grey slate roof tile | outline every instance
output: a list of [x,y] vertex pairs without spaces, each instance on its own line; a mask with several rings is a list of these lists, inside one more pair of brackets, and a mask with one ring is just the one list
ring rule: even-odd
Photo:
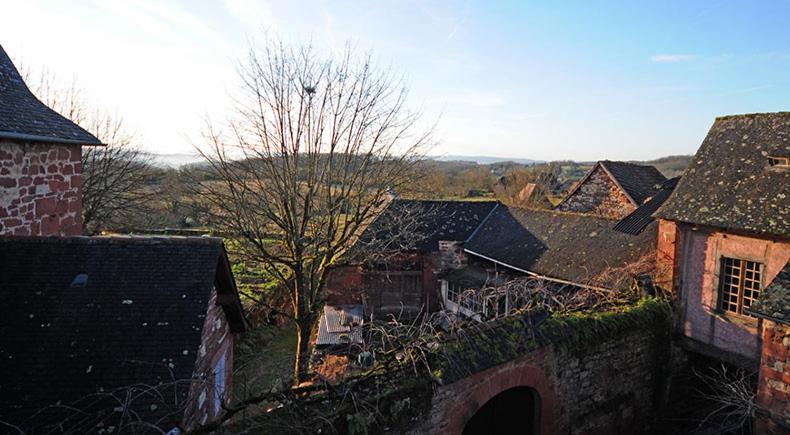
[[638,234],[651,223],[655,220],[653,214],[670,196],[679,181],[680,177],[675,177],[662,183],[660,190],[651,197],[643,204],[631,213],[623,218],[615,225],[614,229],[618,231],[634,235]]
[[[0,304],[4,307],[0,320],[0,416],[25,415],[36,409],[61,401],[65,404],[101,390],[107,391],[137,383],[151,384],[191,378],[201,340],[201,333],[216,275],[225,254],[221,239],[212,238],[24,237],[0,237]],[[80,274],[88,275],[84,285],[71,285]]]
[[620,267],[637,260],[654,249],[657,235],[657,223],[653,223],[637,235],[626,234],[613,229],[614,221],[589,215],[536,210],[499,206],[464,246],[466,251],[495,261],[505,265],[549,277],[584,284],[596,277],[610,267]]
[[396,199],[391,202],[384,211],[363,233],[360,238],[364,241],[375,239],[389,239],[398,234],[397,222],[403,213],[415,213],[419,220],[415,226],[417,232],[423,237],[413,245],[411,240],[394,244],[403,250],[438,251],[438,241],[465,241],[497,205],[497,201],[448,201],[410,200]]
[[790,324],[790,262],[788,262],[783,269],[764,290],[757,301],[751,306],[751,311],[759,316],[762,316],[785,323]]
[[731,116],[717,118],[672,195],[656,213],[657,217],[682,222],[785,237],[790,237],[790,170],[770,167],[768,156],[790,156],[790,112],[779,112]]
[[654,166],[615,161],[603,160],[600,163],[612,176],[616,181],[636,203],[637,206],[642,204],[645,200],[652,196],[658,191],[659,187],[667,179]]
[[30,141],[85,145],[101,145],[100,141],[93,135],[48,107],[36,98],[30,91],[4,49],[0,45],[0,138]]

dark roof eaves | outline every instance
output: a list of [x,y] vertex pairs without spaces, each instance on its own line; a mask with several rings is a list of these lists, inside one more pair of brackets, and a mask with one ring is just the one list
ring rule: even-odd
[[49,136],[44,136],[21,133],[2,131],[0,131],[0,139],[8,139],[22,141],[39,142],[72,145],[97,146],[107,146],[96,138],[95,141],[91,141],[72,139],[67,139]]

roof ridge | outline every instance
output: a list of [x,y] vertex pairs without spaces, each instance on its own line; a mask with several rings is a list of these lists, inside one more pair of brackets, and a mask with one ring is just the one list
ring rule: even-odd
[[163,236],[159,235],[153,236],[123,235],[91,236],[82,236],[0,236],[0,243],[7,242],[50,243],[70,243],[95,244],[102,243],[106,244],[117,243],[140,244],[190,244],[219,245],[223,244],[224,239],[220,237],[208,236]]
[[759,112],[740,114],[734,114],[718,116],[715,119],[716,121],[721,120],[733,119],[744,118],[752,118],[764,116],[790,116],[790,111],[779,111],[775,112]]

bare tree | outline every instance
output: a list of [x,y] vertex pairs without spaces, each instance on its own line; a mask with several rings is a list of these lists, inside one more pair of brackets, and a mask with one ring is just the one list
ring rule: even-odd
[[419,125],[419,114],[406,108],[407,90],[389,73],[374,69],[369,56],[360,58],[349,47],[336,59],[323,56],[312,46],[290,48],[281,43],[270,43],[262,51],[250,50],[247,62],[240,68],[241,88],[235,112],[224,135],[210,126],[206,135],[208,147],[201,151],[218,179],[200,183],[201,192],[213,205],[215,222],[239,237],[239,248],[287,288],[298,335],[293,381],[297,384],[307,379],[310,336],[324,305],[328,275],[386,203],[392,188],[396,191],[413,180],[432,129]]
[[146,184],[150,168],[150,157],[134,146],[136,137],[126,129],[123,120],[117,113],[91,108],[82,95],[82,91],[75,80],[66,85],[61,85],[55,76],[45,71],[35,74],[23,69],[23,75],[31,90],[42,102],[81,126],[96,136],[105,146],[82,147],[83,181],[82,189],[83,201],[83,224],[86,232],[90,234],[113,225],[125,226],[125,222],[137,214],[143,214],[142,207],[154,192]]

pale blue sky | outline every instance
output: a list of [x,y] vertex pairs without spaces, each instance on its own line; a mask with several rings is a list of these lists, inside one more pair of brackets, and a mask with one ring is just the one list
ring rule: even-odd
[[410,85],[412,105],[423,108],[430,119],[439,117],[437,154],[485,155],[545,159],[646,159],[672,154],[689,154],[695,151],[716,115],[790,110],[790,1],[710,1],[611,2],[377,1],[266,1],[244,0],[207,1],[99,0],[87,1],[5,0],[0,11],[0,42],[14,59],[32,67],[45,66],[65,80],[75,76],[93,102],[120,112],[142,139],[145,149],[162,153],[191,152],[190,139],[198,139],[205,115],[219,117],[227,108],[227,93],[235,84],[234,63],[264,28],[291,41],[310,40],[327,50],[336,50],[349,39],[361,50],[372,50],[380,62],[403,74]]

